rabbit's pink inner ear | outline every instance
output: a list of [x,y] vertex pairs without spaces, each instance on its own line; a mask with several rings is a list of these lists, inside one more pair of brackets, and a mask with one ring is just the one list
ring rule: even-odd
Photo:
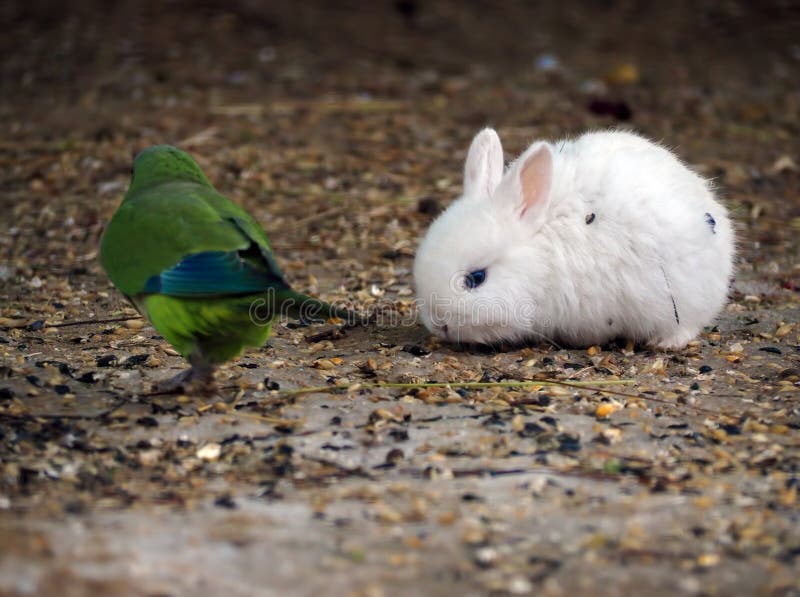
[[522,198],[520,217],[525,217],[526,214],[533,215],[545,207],[550,192],[552,177],[552,155],[548,145],[543,145],[527,157],[520,170],[520,182]]

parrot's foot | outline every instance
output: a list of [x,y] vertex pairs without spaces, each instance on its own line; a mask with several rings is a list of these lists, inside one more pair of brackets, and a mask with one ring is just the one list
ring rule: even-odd
[[159,393],[179,393],[208,395],[213,394],[216,390],[216,386],[214,378],[214,372],[212,368],[192,366],[188,369],[171,378],[158,383],[156,388]]

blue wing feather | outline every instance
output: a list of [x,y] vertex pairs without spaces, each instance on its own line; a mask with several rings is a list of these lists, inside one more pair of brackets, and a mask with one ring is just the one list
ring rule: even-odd
[[237,252],[210,251],[187,256],[174,266],[148,279],[144,289],[144,293],[155,293],[173,296],[194,297],[216,295],[232,295],[264,292],[271,287],[285,287],[283,280],[270,271],[260,269],[250,264]]

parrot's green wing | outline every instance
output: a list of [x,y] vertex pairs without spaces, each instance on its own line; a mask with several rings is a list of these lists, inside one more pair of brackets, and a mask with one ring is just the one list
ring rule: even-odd
[[144,293],[158,293],[173,296],[196,297],[224,296],[261,293],[271,288],[282,289],[288,288],[270,250],[266,234],[248,214],[217,193],[213,188],[192,182],[165,182],[143,189],[125,200],[109,224],[102,239],[100,260],[113,283],[126,295],[133,296]]

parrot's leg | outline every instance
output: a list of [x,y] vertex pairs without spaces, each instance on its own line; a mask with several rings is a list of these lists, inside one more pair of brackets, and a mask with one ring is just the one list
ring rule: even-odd
[[176,393],[181,392],[207,394],[213,394],[216,389],[214,377],[215,367],[209,363],[199,353],[193,353],[190,360],[192,366],[170,379],[160,382],[157,387],[159,392],[168,393]]

